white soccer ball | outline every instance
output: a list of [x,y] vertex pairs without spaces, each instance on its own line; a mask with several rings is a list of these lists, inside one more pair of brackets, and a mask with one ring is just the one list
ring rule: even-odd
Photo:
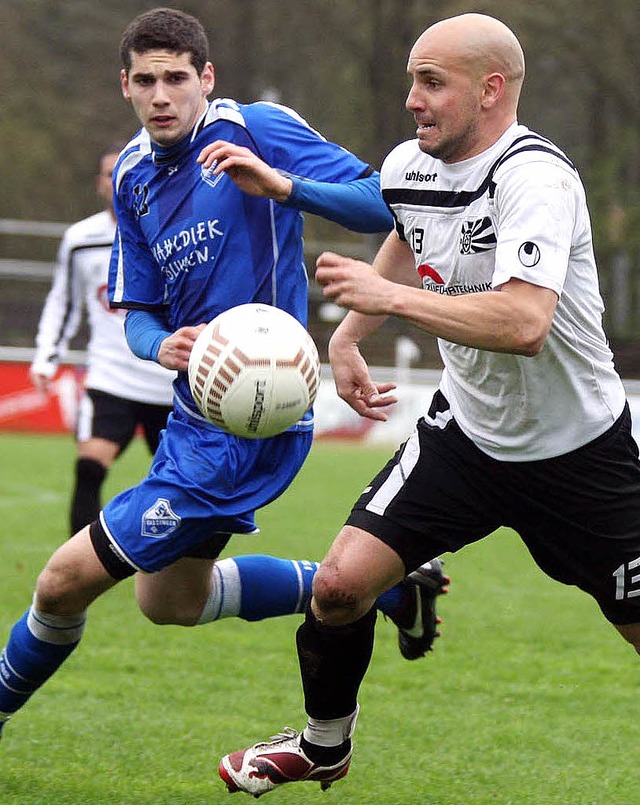
[[315,343],[303,325],[287,312],[266,304],[250,303],[228,309],[213,319],[198,336],[190,356],[188,374],[192,395],[205,418],[231,434],[247,438],[264,438],[283,432],[301,418],[313,404],[318,390],[320,375],[320,361]]

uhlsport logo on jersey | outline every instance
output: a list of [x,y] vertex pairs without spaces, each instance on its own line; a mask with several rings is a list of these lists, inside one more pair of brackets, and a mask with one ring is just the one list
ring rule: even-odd
[[421,279],[423,289],[434,289],[433,286],[444,286],[445,282],[438,272],[431,266],[425,263],[418,266],[417,271]]
[[473,221],[467,221],[462,224],[460,239],[460,254],[465,255],[474,254],[495,248],[497,241],[490,217],[486,217]]
[[405,173],[405,180],[415,182],[435,182],[437,178],[437,173],[426,174],[416,170],[410,170]]
[[518,256],[520,261],[525,267],[532,268],[540,261],[541,256],[539,247],[533,242],[527,241],[521,245],[518,251]]
[[142,525],[141,532],[143,537],[164,538],[168,536],[172,533],[180,526],[181,518],[173,512],[170,502],[166,499],[162,498],[158,498],[154,504],[142,514]]

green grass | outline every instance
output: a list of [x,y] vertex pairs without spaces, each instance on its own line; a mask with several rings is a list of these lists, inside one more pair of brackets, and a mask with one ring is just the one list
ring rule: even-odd
[[[514,535],[505,530],[445,561],[453,586],[439,606],[446,623],[434,654],[411,664],[399,658],[392,624],[379,619],[375,656],[362,692],[354,761],[349,776],[323,795],[316,784],[292,785],[267,795],[272,805],[373,805],[633,805],[638,802],[638,668],[635,655],[603,620],[590,599],[543,576]],[[216,773],[218,756],[273,734],[287,724],[298,728],[304,723],[293,635],[300,616],[253,624],[232,620],[193,629],[153,626],[137,611],[129,579],[93,605],[82,646],[7,727],[0,751],[0,804],[7,805],[200,805],[251,800],[240,794],[230,800]],[[71,438],[2,435],[0,489],[0,643],[29,603],[37,573],[55,547],[65,538],[73,451]],[[318,443],[292,490],[260,515],[261,536],[234,538],[228,554],[257,551],[300,558],[320,558],[356,496],[389,451]],[[148,459],[139,443],[121,459],[108,482],[110,494],[143,475]]]

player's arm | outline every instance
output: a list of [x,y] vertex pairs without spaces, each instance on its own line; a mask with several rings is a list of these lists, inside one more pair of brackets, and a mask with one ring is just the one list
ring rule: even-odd
[[109,291],[110,307],[127,309],[125,321],[125,337],[132,352],[140,358],[153,361],[170,370],[186,371],[192,346],[202,327],[184,327],[173,332],[164,312],[163,302],[165,289],[159,272],[134,215],[130,213],[131,201],[120,197],[124,194],[121,186],[114,196],[114,206],[118,223],[109,270]]
[[451,296],[428,292],[402,283],[398,278],[404,276],[406,265],[393,265],[393,254],[403,243],[392,233],[383,246],[383,261],[378,263],[379,271],[365,263],[327,252],[318,258],[316,276],[325,296],[342,306],[365,315],[376,317],[393,315],[445,340],[483,350],[534,356],[541,350],[552,323],[558,298],[555,291],[514,278],[492,291]]
[[161,273],[140,229],[136,216],[132,214],[133,204],[123,181],[114,193],[114,208],[118,223],[112,254],[109,273],[109,298],[111,308],[122,308],[128,310],[125,322],[125,336],[131,351],[140,358],[153,361],[170,370],[186,371],[192,346],[202,327],[183,327],[174,332],[165,316],[163,303],[165,291]]
[[36,338],[36,352],[30,368],[30,378],[35,387],[43,392],[48,390],[70,340],[77,333],[82,316],[83,297],[78,274],[71,271],[71,240],[66,232],[59,247],[54,278],[40,317]]
[[155,361],[166,368],[179,371],[187,371],[189,357],[194,342],[205,325],[201,324],[195,327],[183,327],[172,333],[163,314],[157,311],[141,310],[130,310],[127,314],[125,321],[125,335],[130,348],[134,354],[143,359]]
[[380,192],[379,175],[375,170],[366,176],[346,182],[323,182],[309,180],[286,174],[270,166],[248,148],[224,141],[217,141],[205,147],[198,157],[198,161],[215,176],[225,171],[243,191],[249,194],[272,199],[301,211],[321,216],[354,231],[372,233],[391,231],[393,225],[393,218]]
[[383,199],[380,190],[380,179],[378,171],[373,171],[367,176],[347,182],[321,182],[296,178],[292,180],[292,190],[285,204],[301,211],[318,215],[339,224],[353,231],[367,233],[389,232],[393,227],[393,218],[389,209]]
[[[386,420],[388,407],[398,400],[388,393],[396,387],[394,383],[374,383],[359,347],[360,342],[382,325],[386,319],[386,315],[370,315],[354,310],[350,310],[332,336],[329,345],[329,357],[337,392],[359,415],[376,420]],[[415,284],[416,276],[413,254],[407,245],[393,231],[387,238],[376,257],[371,270],[379,276],[392,276],[396,282]],[[318,259],[316,277],[322,277],[324,260],[330,256],[325,254]]]

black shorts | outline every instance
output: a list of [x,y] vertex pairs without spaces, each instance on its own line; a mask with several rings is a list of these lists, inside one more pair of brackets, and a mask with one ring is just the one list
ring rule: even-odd
[[594,597],[608,620],[617,625],[640,623],[640,465],[637,446],[631,434],[631,418],[628,406],[609,430],[587,445],[560,457],[523,463],[498,461],[479,450],[451,418],[447,401],[440,392],[436,392],[428,416],[418,422],[417,429],[361,495],[346,523],[366,530],[393,548],[404,562],[408,573],[429,559],[479,540],[504,525],[517,531],[540,568],[551,577],[563,583],[577,586]]
[[80,402],[76,427],[76,437],[80,442],[92,437],[101,438],[119,445],[119,454],[127,447],[132,440],[138,427],[142,429],[147,445],[151,453],[155,453],[158,446],[161,431],[165,428],[167,418],[173,407],[132,401],[97,390],[87,388]]

